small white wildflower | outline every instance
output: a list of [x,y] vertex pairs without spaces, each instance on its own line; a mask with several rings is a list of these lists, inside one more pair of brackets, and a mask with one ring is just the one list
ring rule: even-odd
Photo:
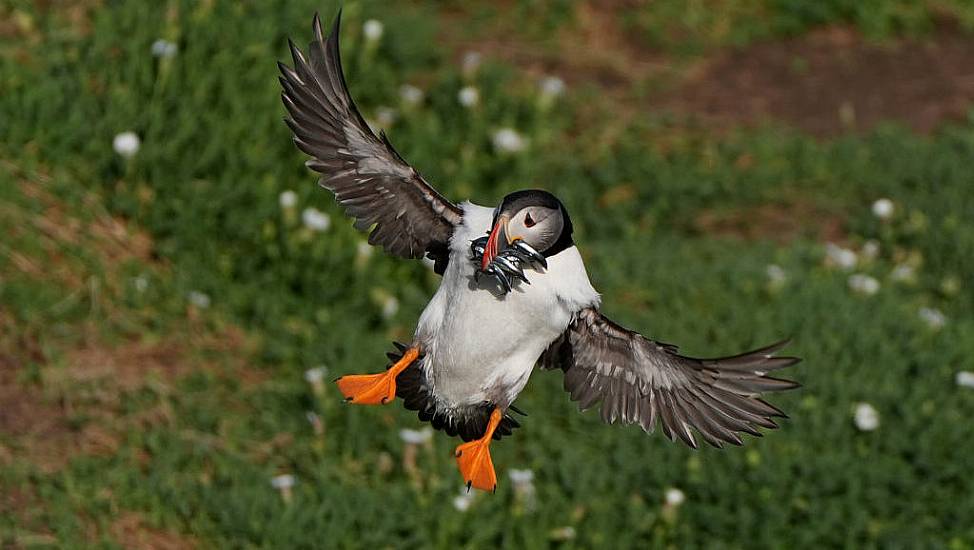
[[482,62],[482,55],[476,51],[467,51],[462,58],[462,73],[468,77],[471,77],[476,74]]
[[382,307],[382,316],[386,319],[392,318],[398,311],[399,307],[399,303],[397,298],[393,296],[385,296],[382,300],[381,309]]
[[921,320],[925,322],[931,329],[938,330],[944,327],[947,321],[946,317],[939,309],[923,307],[919,309],[918,314]]
[[872,213],[878,218],[882,220],[888,220],[893,216],[895,209],[894,202],[887,198],[881,198],[872,203]]
[[368,259],[372,256],[375,248],[366,241],[359,241],[356,246],[356,257],[364,261]]
[[138,152],[141,144],[140,139],[136,133],[130,131],[126,131],[115,136],[113,142],[113,147],[116,153],[125,158],[130,158]]
[[534,478],[534,472],[529,469],[510,469],[508,473],[513,484],[518,485],[524,485],[532,483]]
[[871,239],[866,241],[863,245],[861,249],[861,254],[864,259],[868,260],[872,260],[876,259],[879,255],[880,249],[880,245],[878,241]]
[[892,269],[890,276],[892,280],[900,282],[909,282],[915,280],[915,269],[910,264],[899,264]]
[[403,441],[405,443],[409,445],[419,445],[424,444],[432,440],[433,432],[429,427],[420,430],[404,429],[400,430],[400,437]]
[[367,41],[372,42],[376,42],[380,40],[384,32],[384,26],[382,22],[374,19],[369,19],[363,23],[363,33]]
[[540,91],[542,96],[550,98],[555,98],[561,96],[565,90],[565,83],[561,78],[554,76],[549,76],[542,79],[539,84]]
[[304,374],[304,377],[307,382],[314,385],[322,382],[327,374],[328,368],[323,365],[319,365],[319,366],[306,370]]
[[285,503],[289,503],[292,498],[292,489],[296,482],[295,476],[288,474],[274,476],[271,480],[271,485],[280,492]]
[[330,226],[330,217],[326,214],[312,207],[308,207],[302,213],[302,219],[304,226],[313,231],[320,232],[327,231]]
[[324,379],[329,369],[323,365],[312,368],[305,371],[304,376],[305,380],[310,384],[313,393],[318,396],[324,395],[325,390]]
[[512,483],[517,500],[526,510],[530,511],[534,509],[536,504],[534,480],[534,472],[529,469],[510,469],[508,473]]
[[855,267],[858,262],[858,258],[855,252],[849,249],[837,245],[829,242],[826,246],[826,255],[827,263],[838,267],[844,270],[850,270]]
[[524,150],[527,145],[527,141],[516,130],[506,127],[498,130],[493,134],[492,139],[495,149],[503,153],[516,153]]
[[376,121],[378,125],[384,128],[388,128],[394,124],[398,118],[398,114],[396,110],[389,107],[381,106],[376,109]]
[[781,266],[775,264],[771,264],[766,267],[766,272],[770,285],[776,288],[782,286],[787,280],[787,274]]
[[140,275],[132,279],[135,290],[142,293],[146,291],[149,285],[148,277],[144,275]]
[[408,84],[403,84],[399,89],[400,99],[407,105],[418,105],[424,100],[424,92],[418,87]]
[[566,526],[553,529],[549,532],[549,536],[552,540],[559,541],[567,541],[574,540],[577,535],[575,528],[572,526]]
[[174,56],[178,50],[178,46],[174,43],[165,39],[160,38],[153,42],[151,46],[151,52],[153,56],[160,58],[169,58]]
[[298,198],[296,193],[291,190],[284,190],[279,196],[279,204],[282,209],[290,209],[296,206]]
[[878,280],[869,275],[858,273],[850,276],[848,280],[848,286],[854,291],[866,295],[872,295],[877,293],[880,288],[880,284]]
[[271,483],[273,487],[277,489],[281,489],[290,488],[294,486],[296,482],[296,478],[290,474],[284,474],[275,476],[271,479]]
[[664,497],[665,504],[672,507],[676,507],[682,505],[686,499],[685,493],[681,490],[674,487],[670,487],[665,490]]
[[464,86],[458,93],[458,100],[463,107],[471,108],[475,107],[479,102],[479,98],[480,98],[478,89],[472,86]]
[[956,384],[959,386],[969,388],[974,388],[974,372],[968,371],[958,371],[955,377]]
[[201,309],[206,309],[211,305],[211,301],[210,297],[206,294],[202,292],[196,291],[192,291],[188,293],[188,299],[190,303],[197,307]]
[[461,512],[467,512],[473,503],[475,497],[475,493],[468,492],[465,487],[464,489],[458,496],[454,497],[452,502],[455,509]]
[[861,431],[872,431],[878,428],[880,420],[878,411],[871,405],[867,403],[858,403],[855,408],[854,417],[854,422],[857,428]]

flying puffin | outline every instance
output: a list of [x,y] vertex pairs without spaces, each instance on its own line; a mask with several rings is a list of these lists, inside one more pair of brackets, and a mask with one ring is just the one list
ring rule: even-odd
[[582,411],[600,403],[601,418],[608,423],[638,424],[650,434],[658,423],[666,437],[697,448],[697,435],[711,445],[742,444],[740,432],[760,436],[759,428],[777,428],[774,417],[786,417],[782,411],[760,398],[761,393],[796,388],[796,383],[767,375],[801,361],[797,358],[774,356],[788,341],[729,357],[703,360],[681,355],[675,346],[653,341],[610,320],[599,311],[600,297],[590,282],[581,256],[572,239],[573,226],[565,206],[557,197],[541,189],[511,192],[494,208],[448,201],[396,152],[383,132],[376,136],[360,114],[347,90],[339,53],[340,12],[326,40],[317,13],[313,21],[314,38],[305,55],[289,40],[294,68],[279,63],[283,99],[296,146],[311,157],[305,164],[320,175],[319,185],[331,191],[359,230],[372,229],[368,241],[399,257],[432,259],[442,282],[420,317],[412,342],[397,345],[386,371],[377,374],[347,375],[335,381],[348,403],[378,405],[402,398],[407,409],[418,411],[420,419],[464,441],[454,452],[466,487],[495,491],[496,477],[489,450],[490,440],[498,440],[520,425],[509,413],[520,412],[513,404],[537,364],[543,369],[561,369],[565,388]]

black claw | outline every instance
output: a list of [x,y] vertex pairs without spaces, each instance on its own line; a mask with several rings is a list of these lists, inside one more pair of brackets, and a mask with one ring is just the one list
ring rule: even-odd
[[466,487],[467,493],[469,493],[472,486],[472,481],[467,481]]
[[344,399],[346,403],[350,402],[355,398],[353,397],[345,397]]

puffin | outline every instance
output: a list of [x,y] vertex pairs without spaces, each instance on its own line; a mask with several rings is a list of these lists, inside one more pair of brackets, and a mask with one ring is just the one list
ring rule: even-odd
[[796,388],[796,382],[768,375],[799,362],[800,358],[775,355],[789,340],[729,357],[702,359],[682,355],[676,346],[655,341],[610,320],[600,311],[600,294],[592,287],[581,255],[573,240],[573,224],[564,203],[549,191],[530,189],[509,193],[494,207],[452,202],[435,190],[394,148],[384,132],[374,133],[349,94],[341,63],[339,46],[340,12],[326,38],[317,13],[312,20],[313,39],[304,53],[288,39],[293,68],[279,62],[282,98],[295,145],[309,157],[305,165],[320,175],[318,184],[332,193],[359,230],[371,230],[367,242],[401,258],[431,260],[441,283],[420,316],[411,342],[396,345],[383,372],[342,376],[334,381],[348,404],[385,405],[398,398],[423,421],[463,441],[453,452],[466,489],[495,491],[498,484],[489,446],[521,425],[512,414],[523,414],[514,404],[535,368],[563,372],[564,388],[582,411],[597,406],[605,423],[637,424],[648,434],[658,428],[668,438],[697,449],[700,440],[719,448],[726,444],[742,445],[741,434],[762,435],[758,428],[774,429],[785,413],[762,398],[765,393]]

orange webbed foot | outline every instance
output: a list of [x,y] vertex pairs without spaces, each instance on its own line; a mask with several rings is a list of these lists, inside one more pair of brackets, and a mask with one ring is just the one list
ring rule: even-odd
[[368,405],[385,404],[394,400],[396,393],[396,377],[407,367],[415,361],[419,354],[417,348],[413,347],[405,350],[403,357],[383,373],[366,375],[347,375],[339,378],[335,381],[339,389],[347,401],[354,404],[364,404]]
[[454,452],[460,472],[469,490],[470,487],[486,491],[495,491],[497,483],[496,476],[489,449],[493,434],[503,415],[500,410],[495,408],[491,415],[486,432],[482,438],[459,445]]

